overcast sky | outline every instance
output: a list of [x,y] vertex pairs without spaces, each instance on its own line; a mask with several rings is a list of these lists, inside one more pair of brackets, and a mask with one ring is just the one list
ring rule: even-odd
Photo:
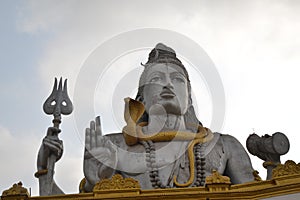
[[[135,49],[131,49],[116,56],[117,49],[122,49],[128,43],[120,43],[120,47],[114,44],[115,51],[108,54],[115,55],[106,66],[98,66],[105,71],[100,73],[96,83],[89,84],[89,77],[85,77],[86,81],[81,85],[77,85],[82,75],[85,64],[90,61],[93,53],[109,41],[127,32],[149,28],[156,28],[165,32],[174,31],[172,37],[177,34],[185,37],[202,47],[217,73],[216,82],[220,80],[224,89],[226,101],[222,101],[225,109],[225,121],[216,131],[235,136],[245,147],[246,139],[254,130],[259,135],[272,134],[278,131],[286,134],[290,140],[291,148],[288,154],[282,157],[282,161],[289,159],[299,162],[299,130],[300,96],[299,91],[300,81],[299,77],[300,49],[300,2],[295,0],[278,1],[274,0],[256,0],[252,1],[236,0],[184,1],[60,1],[36,1],[1,0],[0,5],[0,65],[1,69],[0,78],[0,151],[1,155],[0,176],[0,192],[8,188],[13,184],[21,180],[27,188],[31,188],[33,196],[38,194],[38,182],[33,175],[36,170],[36,157],[41,142],[52,119],[43,113],[42,106],[51,91],[54,77],[68,78],[70,97],[76,100],[76,92],[83,91],[80,99],[74,102],[75,109],[80,110],[81,98],[87,96],[89,90],[95,88],[91,105],[93,112],[80,112],[63,118],[61,138],[64,142],[64,155],[56,165],[55,180],[66,193],[77,193],[79,183],[83,176],[82,163],[84,126],[97,115],[101,115],[104,133],[117,132],[122,128],[123,106],[122,95],[134,97],[138,79],[131,79],[132,85],[124,85],[130,77],[137,77],[141,71],[140,62],[145,62],[150,49],[160,40],[148,46],[143,45]],[[213,123],[213,110],[220,105],[213,105],[211,85],[201,78],[201,69],[196,73],[188,71],[196,77],[191,80],[199,119],[208,127]],[[264,178],[266,173],[261,160],[251,156],[252,164]],[[176,49],[184,59],[197,50]],[[103,107],[109,103],[111,112]],[[196,65],[191,59],[184,62]],[[200,66],[193,66],[190,70],[196,69]],[[101,55],[106,58],[105,51]],[[109,88],[110,92],[103,93]],[[97,62],[103,58],[99,56]],[[145,38],[152,37],[146,34]]]

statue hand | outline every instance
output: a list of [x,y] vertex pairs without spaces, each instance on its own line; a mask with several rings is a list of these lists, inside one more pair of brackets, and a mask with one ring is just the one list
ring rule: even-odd
[[87,180],[89,186],[86,190],[91,190],[94,185],[101,179],[105,178],[109,178],[114,172],[117,162],[116,148],[115,148],[113,143],[108,139],[104,136],[102,136],[100,121],[99,115],[95,120],[90,122],[90,128],[87,128],[85,134],[86,134],[85,139],[84,167],[84,173]]
[[58,139],[57,134],[61,132],[61,130],[55,127],[49,127],[47,131],[47,136],[44,138],[38,154],[37,165],[38,170],[45,169],[47,169],[47,165],[48,159],[52,153],[53,154],[56,156],[56,161],[58,161],[61,157],[63,153],[63,141]]

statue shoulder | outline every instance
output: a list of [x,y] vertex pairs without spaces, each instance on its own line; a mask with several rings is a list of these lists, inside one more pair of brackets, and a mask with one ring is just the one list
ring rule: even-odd
[[234,136],[228,135],[221,135],[221,137],[224,149],[227,155],[226,169],[224,173],[225,175],[230,177],[232,183],[234,184],[238,184],[246,182],[253,181],[253,169],[250,158],[245,149],[242,145]]
[[220,134],[220,138],[222,139],[223,143],[227,145],[227,144],[230,145],[237,145],[237,144],[241,145],[241,144],[238,139],[231,135],[227,134]]
[[245,149],[238,139],[231,135],[227,134],[220,134],[220,138],[222,141],[224,147],[227,152],[227,153],[234,154],[239,153],[243,153],[247,151]]
[[222,134],[217,132],[213,132],[214,136],[212,140],[206,145],[206,154],[207,154],[212,150],[218,148],[223,148],[226,150],[224,151],[236,148],[243,148],[243,146],[241,144],[234,136],[226,134]]

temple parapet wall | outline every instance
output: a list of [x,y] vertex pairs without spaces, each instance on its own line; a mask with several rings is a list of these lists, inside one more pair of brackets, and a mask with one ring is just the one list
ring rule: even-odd
[[274,176],[271,180],[262,181],[257,179],[251,182],[240,184],[231,185],[229,178],[225,176],[221,176],[218,172],[213,172],[211,176],[207,177],[206,184],[204,187],[180,188],[160,189],[141,190],[138,182],[131,178],[124,178],[120,175],[116,175],[110,179],[105,179],[99,182],[91,193],[86,193],[46,196],[41,196],[31,197],[26,189],[22,187],[22,183],[15,184],[9,189],[2,192],[1,200],[80,200],[103,199],[159,199],[163,197],[165,199],[183,199],[224,200],[228,199],[232,200],[239,199],[266,199],[276,197],[284,196],[285,198],[289,195],[300,195],[300,176],[299,165],[292,161],[288,161],[283,165],[278,166],[275,171]]

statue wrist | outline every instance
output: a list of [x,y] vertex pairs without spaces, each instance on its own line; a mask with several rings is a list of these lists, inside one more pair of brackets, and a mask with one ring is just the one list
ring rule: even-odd
[[91,192],[93,191],[94,184],[93,186],[88,180],[87,182],[86,178],[83,178],[80,184],[79,190],[80,188],[80,193],[84,193]]
[[48,169],[40,169],[42,170],[38,170],[34,175],[36,178],[40,178],[39,177],[48,173]]

